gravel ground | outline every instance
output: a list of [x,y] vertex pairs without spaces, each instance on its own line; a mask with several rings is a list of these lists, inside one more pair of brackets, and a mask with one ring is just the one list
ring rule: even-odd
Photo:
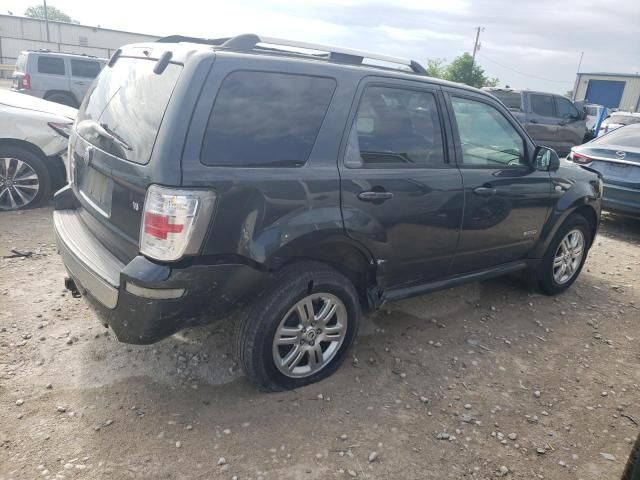
[[64,270],[53,244],[50,208],[0,214],[0,257],[11,255],[11,249],[34,253],[28,258],[0,258],[0,479],[312,479],[328,478],[397,479],[493,478],[524,479],[619,479],[640,421],[639,316],[640,298],[640,221],[607,216],[581,277],[569,291],[555,299],[527,290],[517,278],[487,281],[395,303],[364,319],[358,340],[346,364],[330,379],[298,391],[261,395],[242,376],[232,358],[229,322],[187,331],[154,345],[142,347],[121,344],[97,321],[82,299],[76,299],[63,289]]

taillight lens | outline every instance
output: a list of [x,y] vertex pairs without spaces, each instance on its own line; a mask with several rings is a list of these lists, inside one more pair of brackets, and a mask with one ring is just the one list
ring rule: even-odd
[[585,155],[574,152],[572,152],[571,158],[574,163],[581,164],[583,165],[591,163],[593,159]]
[[72,128],[73,126],[73,122],[67,122],[63,123],[59,122],[48,122],[48,125],[57,133],[67,139],[70,137]]
[[22,88],[28,90],[32,89],[31,88],[31,81],[30,76],[29,74],[25,74],[22,79]]
[[215,193],[211,191],[191,190],[182,190],[152,185],[147,191],[144,206],[140,237],[140,252],[149,257],[163,261],[173,261],[178,260],[186,254],[194,254],[198,253],[207,230],[212,214],[215,201]]

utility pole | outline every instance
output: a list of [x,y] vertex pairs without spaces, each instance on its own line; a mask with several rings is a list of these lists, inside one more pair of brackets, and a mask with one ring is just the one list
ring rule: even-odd
[[44,17],[46,29],[46,38],[47,42],[50,42],[50,34],[49,29],[48,16],[46,0],[43,0],[44,8]]
[[576,79],[574,85],[572,97],[572,101],[574,101],[575,103],[577,92],[577,90],[579,86],[580,74],[581,65],[583,60],[584,52],[585,51],[582,51],[580,57],[577,70]]
[[469,82],[471,82],[473,74],[473,69],[475,65],[475,59],[477,51],[480,49],[480,44],[479,40],[481,31],[484,31],[484,27],[478,26],[476,29],[476,34],[474,46],[473,50],[471,68],[469,74]]

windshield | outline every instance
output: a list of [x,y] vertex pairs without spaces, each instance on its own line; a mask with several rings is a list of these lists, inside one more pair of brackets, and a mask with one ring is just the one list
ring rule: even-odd
[[501,101],[507,108],[512,109],[521,110],[521,94],[517,92],[499,91],[492,91],[491,93]]
[[640,116],[620,115],[613,115],[606,119],[606,123],[611,124],[615,124],[628,125],[640,123]]
[[610,145],[614,145],[618,147],[631,147],[640,149],[640,125],[633,125],[619,128],[607,134],[597,138],[590,143],[603,146]]
[[153,73],[155,60],[126,58],[119,58],[113,66],[104,68],[88,92],[78,113],[77,132],[82,137],[99,148],[115,156],[138,163],[148,163],[162,119],[182,67],[175,64],[169,64],[162,74]]

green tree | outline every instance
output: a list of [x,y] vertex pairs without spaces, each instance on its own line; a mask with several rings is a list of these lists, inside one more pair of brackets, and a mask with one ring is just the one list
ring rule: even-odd
[[489,78],[485,76],[484,71],[477,63],[474,63],[472,56],[466,52],[454,59],[452,63],[447,66],[444,78],[448,80],[479,88],[487,86],[491,87],[496,86],[499,82],[497,78]]
[[[48,20],[69,23],[79,23],[78,21],[74,20],[68,15],[54,6],[47,6],[47,14]],[[28,17],[40,19],[45,19],[45,10],[43,5],[35,5],[27,8],[24,15]]]
[[498,86],[499,80],[496,78],[489,78],[484,73],[484,69],[474,62],[472,56],[468,53],[464,53],[453,60],[450,64],[446,65],[444,59],[429,59],[427,62],[427,75],[469,85],[477,88]]
[[434,59],[427,59],[427,75],[431,77],[438,78],[443,78],[444,76],[446,67],[444,58],[438,58]]

